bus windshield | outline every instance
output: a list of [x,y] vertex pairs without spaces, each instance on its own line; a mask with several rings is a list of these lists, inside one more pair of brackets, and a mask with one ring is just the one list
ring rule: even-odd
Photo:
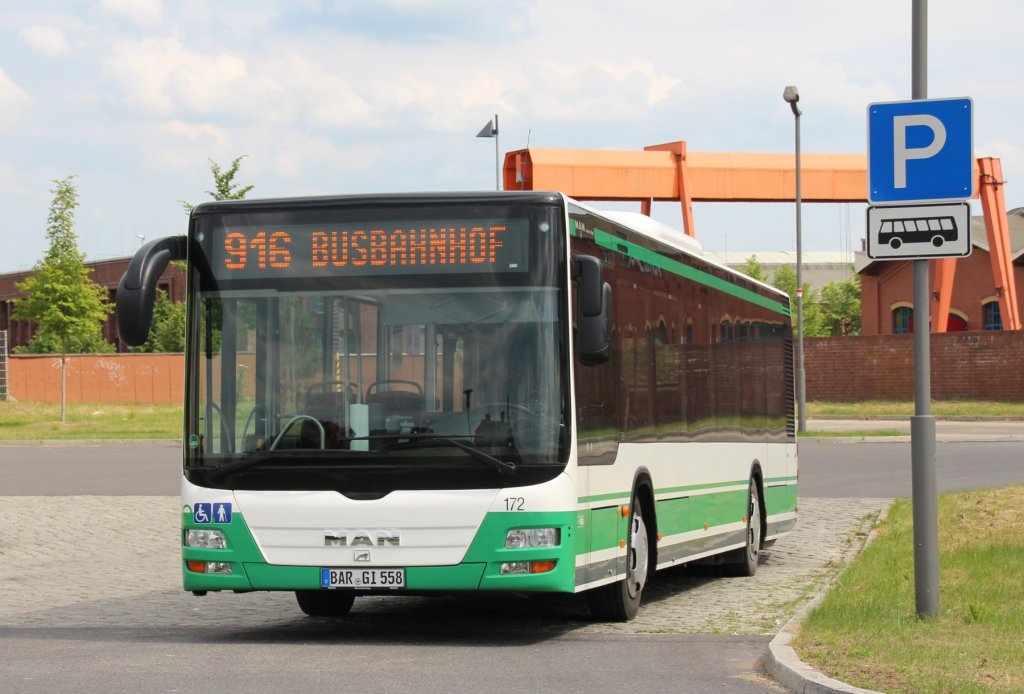
[[192,284],[186,475],[195,483],[224,488],[335,489],[348,493],[380,493],[409,488],[473,488],[536,483],[558,474],[568,457],[566,364],[568,357],[564,247],[557,207],[517,207],[383,209],[362,208],[273,210],[273,216],[245,210],[243,214],[197,214],[190,253],[202,252]]

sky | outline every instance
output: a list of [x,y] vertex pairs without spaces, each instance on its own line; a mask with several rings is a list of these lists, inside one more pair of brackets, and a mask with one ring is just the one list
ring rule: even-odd
[[[788,84],[799,86],[804,153],[866,153],[866,105],[911,98],[911,0],[661,0],[502,0],[273,1],[41,0],[0,4],[0,145],[1,273],[30,269],[45,253],[46,220],[55,180],[73,176],[81,200],[74,220],[80,248],[90,261],[130,255],[144,242],[188,229],[183,203],[209,199],[211,160],[225,166],[245,154],[236,183],[253,186],[249,198],[415,191],[492,190],[495,185],[495,141],[474,136],[498,113],[500,152],[532,147],[639,150],[648,145],[685,139],[691,151],[793,152],[794,118],[781,93]],[[974,154],[1002,158],[1008,208],[1024,206],[1024,108],[1023,4],[1018,0],[932,0],[928,4],[928,97],[971,97],[974,101]],[[708,251],[791,251],[796,246],[793,204],[696,203],[696,235]],[[864,234],[864,204],[804,204],[803,250],[858,250]],[[681,228],[679,204],[657,203],[652,213],[663,222]]]

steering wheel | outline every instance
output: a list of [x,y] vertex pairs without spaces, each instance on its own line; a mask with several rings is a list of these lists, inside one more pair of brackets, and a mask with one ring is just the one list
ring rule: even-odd
[[303,421],[311,421],[315,424],[319,431],[320,437],[320,450],[326,450],[326,433],[323,424],[316,418],[307,414],[297,414],[290,419],[270,445],[268,450],[274,450],[290,429],[296,422]]

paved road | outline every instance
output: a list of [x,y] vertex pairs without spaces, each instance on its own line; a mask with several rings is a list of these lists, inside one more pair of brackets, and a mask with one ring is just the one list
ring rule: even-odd
[[182,456],[180,446],[170,443],[142,445],[41,445],[8,443],[0,446],[0,495],[35,495],[46,496],[91,495],[130,496],[149,495],[175,495],[180,492]]
[[[36,495],[43,496],[88,495],[132,496],[143,495],[177,495],[180,488],[180,451],[175,445],[68,446],[0,445],[0,495]],[[862,441],[846,438],[801,440],[800,446],[800,494],[804,497],[910,497],[910,438],[888,437]],[[936,460],[940,491],[989,487],[1024,482],[1024,422],[939,422],[940,436]],[[849,420],[835,420],[827,423],[837,428],[846,427]],[[868,425],[886,426],[878,421]]]
[[[757,663],[769,639],[820,584],[853,555],[885,500],[806,500],[798,529],[767,552],[754,579],[727,578],[714,571],[672,570],[650,584],[637,619],[627,624],[592,623],[580,596],[511,597],[470,599],[406,597],[360,598],[348,619],[319,621],[301,616],[290,594],[273,593],[189,595],[180,590],[178,499],[174,497],[60,497],[0,496],[0,650],[0,682],[18,684],[4,691],[137,691],[144,681],[150,691],[193,690],[227,692],[279,691],[286,682],[292,688],[353,691],[441,691],[540,687],[563,691],[604,691],[621,687],[680,692],[751,692],[780,691],[760,674]],[[457,666],[458,684],[446,678]]]
[[[801,519],[796,531],[768,551],[755,579],[725,578],[712,571],[674,570],[651,582],[638,618],[627,624],[591,623],[579,596],[547,596],[536,598],[361,598],[346,620],[312,620],[301,615],[289,593],[212,594],[200,599],[181,592],[178,546],[178,450],[173,447],[0,447],[0,641],[0,678],[4,691],[169,691],[266,692],[289,689],[360,691],[439,691],[541,687],[565,691],[590,691],[629,687],[653,691],[779,692],[780,688],[760,675],[757,663],[771,637],[803,601],[857,551],[874,516],[889,503],[885,498],[834,498],[862,478],[873,486],[893,491],[905,446],[889,443],[836,444],[806,441],[801,444]],[[991,444],[940,444],[940,463],[949,450],[972,482],[995,456]],[[1006,443],[1005,474],[1024,482],[1020,466],[1022,444]]]
[[[892,442],[851,442],[835,438],[835,442],[805,441],[800,444],[800,497],[849,497],[882,496],[911,497],[911,452],[909,443]],[[986,488],[1024,483],[1024,440],[1018,441],[943,441],[936,445],[936,469],[939,492]]]

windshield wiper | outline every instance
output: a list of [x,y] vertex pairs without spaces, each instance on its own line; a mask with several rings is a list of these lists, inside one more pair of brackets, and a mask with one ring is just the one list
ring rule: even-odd
[[[379,440],[404,441],[414,443],[418,441],[434,441],[451,446],[463,451],[476,461],[488,465],[503,475],[511,475],[517,473],[517,466],[514,462],[501,460],[492,456],[480,449],[469,445],[447,435],[426,433],[408,433],[406,434],[378,434],[352,437],[345,440],[349,441],[368,440],[368,441]],[[417,446],[406,446],[411,449]]]

